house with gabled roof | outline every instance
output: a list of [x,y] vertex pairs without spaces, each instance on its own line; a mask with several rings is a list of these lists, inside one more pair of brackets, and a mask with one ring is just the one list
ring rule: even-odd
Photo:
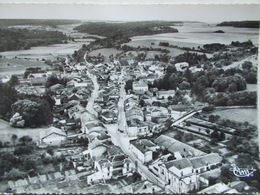
[[198,194],[239,194],[237,190],[235,189],[230,188],[230,187],[223,183],[217,183],[204,189],[198,192]]
[[144,121],[144,117],[143,112],[141,108],[136,106],[131,107],[129,110],[126,110],[125,115],[127,120],[132,120],[136,119],[137,120]]
[[153,162],[149,167],[156,176],[168,183],[168,188],[171,188],[174,192],[181,193],[186,193],[200,188],[202,182],[207,185],[205,177],[205,173],[214,169],[221,164],[222,159],[219,155],[215,153],[207,154],[174,139],[164,135],[159,136],[154,142],[166,149],[174,155],[175,160],[165,162],[165,161],[159,159]]
[[61,84],[55,84],[49,87],[50,91],[56,94],[60,94],[62,90],[63,91],[64,90],[64,86]]
[[62,130],[55,127],[51,127],[43,131],[41,131],[39,137],[40,137],[39,144],[54,145],[58,145],[66,141],[67,137],[66,133]]
[[153,118],[154,117],[165,117],[169,116],[169,112],[167,108],[154,106],[150,106],[152,107],[147,107],[147,111],[148,109],[151,113],[151,117]]
[[200,156],[205,155],[205,153],[186,144],[168,136],[164,135],[161,135],[157,138],[156,138],[154,142],[159,146],[164,148],[165,149],[166,149],[170,152],[175,155],[176,153],[180,153],[180,155],[184,158]]
[[107,130],[103,124],[101,122],[97,121],[88,121],[90,122],[85,122],[87,123],[83,124],[82,125],[84,129],[84,132],[88,134],[88,133],[93,132],[107,132]]
[[143,163],[147,163],[153,160],[153,152],[160,147],[157,146],[152,142],[146,139],[142,139],[140,140],[136,140],[130,141],[130,149],[135,156]]
[[94,162],[94,167],[95,173],[92,174],[87,177],[87,183],[90,184],[99,181],[104,181],[108,179],[121,177],[124,176],[131,175],[133,170],[134,170],[134,165],[123,152],[118,146],[113,145],[109,145],[108,147],[107,145],[107,154],[106,156],[101,158],[101,159],[96,158]]
[[150,133],[147,123],[146,123],[142,121],[137,119],[132,119],[134,120],[127,120],[127,124],[128,128],[126,130],[127,135],[131,137],[135,137],[146,136],[150,134]]
[[115,123],[117,120],[117,114],[116,114],[112,111],[104,111],[106,112],[102,112],[100,116],[101,116],[102,123],[103,122],[106,124]]
[[140,94],[144,94],[147,90],[148,92],[148,87],[147,83],[146,83],[139,81],[134,81],[132,85],[133,90],[134,92]]

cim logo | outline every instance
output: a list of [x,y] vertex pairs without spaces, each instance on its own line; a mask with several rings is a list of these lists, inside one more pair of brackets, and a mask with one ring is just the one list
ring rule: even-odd
[[253,168],[251,169],[244,168],[240,168],[236,166],[237,167],[230,168],[230,171],[233,171],[233,174],[238,177],[252,177],[254,172],[257,171],[257,170]]

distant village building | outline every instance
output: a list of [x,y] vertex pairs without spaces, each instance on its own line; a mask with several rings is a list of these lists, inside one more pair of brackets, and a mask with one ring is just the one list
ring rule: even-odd
[[55,127],[51,127],[43,131],[41,131],[39,136],[40,138],[39,143],[40,145],[44,144],[49,145],[58,145],[64,142],[67,138],[67,137],[66,133],[62,130]]
[[143,112],[141,108],[136,106],[131,107],[129,110],[126,110],[125,115],[127,120],[133,120],[135,119],[140,121],[144,121],[144,117]]
[[133,90],[135,93],[139,93],[144,94],[147,90],[148,92],[148,85],[146,83],[142,82],[134,81],[132,85]]
[[29,79],[31,83],[31,85],[37,86],[40,85],[45,85],[45,84],[47,80],[47,73],[30,73],[27,77],[27,79]]
[[167,91],[163,90],[162,90],[158,91],[158,93],[157,98],[160,99],[166,99],[170,97],[174,97],[175,95],[175,90],[165,90]]
[[186,62],[179,62],[181,63],[176,63],[175,66],[177,71],[182,71],[182,72],[186,70],[189,66],[190,65]]

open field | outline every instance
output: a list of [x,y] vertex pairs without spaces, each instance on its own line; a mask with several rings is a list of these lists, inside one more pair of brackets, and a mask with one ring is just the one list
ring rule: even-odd
[[218,115],[223,119],[227,119],[239,122],[249,122],[249,124],[256,125],[257,127],[257,109],[228,109],[224,110],[215,110],[209,114],[214,115]]
[[227,66],[223,66],[222,69],[225,70],[232,68],[238,68],[242,69],[242,65],[245,61],[249,61],[252,62],[253,67],[257,67],[258,65],[258,60],[256,55],[253,55],[249,56],[242,60],[237,62],[233,62],[233,63]]
[[21,59],[16,59],[0,58],[0,75],[6,75],[19,74],[23,74],[26,69],[26,68],[35,67],[39,67],[43,68],[50,67],[42,61],[31,60]]
[[18,139],[23,136],[27,136],[26,135],[30,136],[33,140],[34,141],[38,141],[39,139],[39,133],[47,128],[15,128],[10,126],[9,123],[1,119],[0,120],[0,139],[3,143],[6,142],[12,142],[11,137],[14,133],[15,134],[18,136]]
[[7,58],[13,58],[16,56],[20,58],[40,59],[44,58],[46,59],[50,59],[52,60],[59,56],[65,56],[73,54],[75,50],[78,50],[84,44],[88,45],[91,41],[87,40],[89,41],[83,42],[73,42],[66,44],[56,44],[48,46],[36,47],[32,47],[31,49],[27,50],[12,51],[0,52],[0,55],[4,56]]
[[105,57],[106,58],[108,58],[112,53],[115,57],[115,55],[120,53],[122,52],[118,50],[113,48],[102,48],[100,49],[94,50],[88,54],[90,55],[88,56],[98,56],[99,53]]
[[94,39],[86,38],[82,38],[90,35],[86,33],[80,33],[73,30],[74,27],[80,25],[78,24],[69,24],[67,25],[59,25],[55,28],[46,26],[46,27],[30,25],[20,26],[13,26],[11,27],[21,28],[38,29],[51,30],[49,31],[57,30],[62,32],[76,40],[74,42],[70,42],[66,44],[55,44],[47,46],[31,47],[30,49],[26,50],[12,51],[0,52],[0,55],[4,56],[7,58],[12,58],[17,57],[22,58],[37,59],[41,60],[43,58],[52,60],[59,56],[65,56],[73,54],[75,50],[77,50],[81,48],[83,44],[87,45],[91,42],[95,40]]
[[247,84],[247,90],[250,91],[257,91],[257,84]]

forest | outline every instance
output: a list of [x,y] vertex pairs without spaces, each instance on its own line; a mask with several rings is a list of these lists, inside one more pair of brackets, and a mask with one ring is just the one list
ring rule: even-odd
[[0,29],[0,52],[17,50],[28,49],[35,46],[40,46],[54,44],[59,44],[66,43],[67,39],[66,35],[61,32],[56,31],[38,30],[34,30],[11,28],[2,28],[4,29]]
[[0,19],[0,26],[1,28],[6,27],[17,25],[35,25],[56,27],[58,25],[73,24],[82,22],[79,20],[64,20],[46,19]]
[[116,38],[121,37],[127,37],[136,36],[149,35],[163,33],[173,33],[178,32],[178,30],[174,28],[170,27],[179,22],[152,21],[150,22],[134,22],[118,23],[114,23],[96,22],[86,23],[74,28],[74,30],[78,30],[79,32],[83,32],[96,35],[107,37],[112,37]]
[[259,21],[227,21],[223,22],[219,24],[216,25],[218,26],[231,26],[236,27],[251,28],[259,28]]

